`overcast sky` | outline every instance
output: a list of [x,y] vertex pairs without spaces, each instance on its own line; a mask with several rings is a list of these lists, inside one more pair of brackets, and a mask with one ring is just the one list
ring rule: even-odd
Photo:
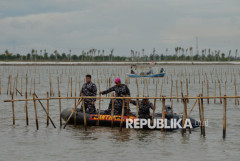
[[167,47],[172,54],[176,46],[187,48],[191,46],[195,49],[196,37],[199,39],[199,49],[210,48],[214,50],[219,49],[225,52],[229,50],[240,49],[240,0],[0,0],[0,53],[7,49],[13,52],[23,53],[29,51],[33,48],[38,50],[42,49],[46,49],[51,53],[55,48],[60,52],[67,52],[71,48],[75,54],[80,54],[82,50],[87,50],[91,48],[104,49],[106,54],[113,48],[115,55],[129,55],[131,49],[140,50],[143,48],[149,53],[155,48],[157,53],[165,52]]

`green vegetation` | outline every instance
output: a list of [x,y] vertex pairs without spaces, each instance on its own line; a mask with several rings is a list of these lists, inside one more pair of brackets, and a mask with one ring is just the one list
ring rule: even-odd
[[40,50],[40,53],[38,54],[37,50],[32,49],[31,52],[26,55],[15,54],[11,53],[7,50],[3,53],[0,54],[0,61],[50,61],[71,62],[71,61],[75,62],[79,61],[86,62],[97,62],[106,61],[121,62],[128,61],[128,62],[132,61],[137,62],[137,61],[141,62],[148,61],[236,61],[240,60],[240,59],[237,55],[238,50],[236,48],[234,56],[231,55],[231,49],[227,55],[224,53],[220,52],[220,50],[211,51],[210,49],[203,49],[200,55],[198,51],[194,56],[193,52],[193,48],[184,49],[180,47],[176,47],[173,55],[168,54],[168,48],[165,53],[157,54],[155,48],[153,49],[152,53],[145,54],[142,48],[141,52],[132,50],[130,52],[131,55],[129,57],[125,56],[114,56],[113,49],[106,55],[104,55],[105,51],[103,50],[91,49],[87,52],[83,51],[80,55],[72,55],[70,49],[68,54],[64,53],[59,53],[56,49],[53,53],[49,53],[45,50]]

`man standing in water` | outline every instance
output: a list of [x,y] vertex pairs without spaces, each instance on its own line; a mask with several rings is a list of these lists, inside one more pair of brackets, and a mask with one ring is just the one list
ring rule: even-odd
[[[116,85],[106,90],[101,92],[100,90],[99,95],[104,94],[111,93],[109,92],[115,91],[115,96],[117,97],[130,96],[130,92],[128,87],[127,86],[127,85],[121,83],[121,82],[120,78],[116,78],[115,81],[114,81]],[[114,99],[114,114],[117,115],[121,115],[122,111],[123,100],[121,99]],[[112,106],[112,100],[111,100],[109,105],[108,110],[105,111],[106,114],[111,114]],[[127,104],[125,100],[125,105],[124,112],[126,116],[127,110],[127,106],[126,106]]]
[[[96,96],[97,94],[97,88],[95,84],[91,82],[91,75],[86,75],[86,83],[83,84],[80,95],[83,96]],[[91,113],[96,113],[96,110],[95,105],[96,99],[94,98],[88,98],[83,100],[85,101],[83,102],[85,106],[86,112],[90,113],[93,114]],[[83,106],[82,105],[80,111],[84,110],[83,109]]]

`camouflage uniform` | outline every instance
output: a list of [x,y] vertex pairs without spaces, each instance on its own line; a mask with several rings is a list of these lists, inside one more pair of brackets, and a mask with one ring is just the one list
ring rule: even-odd
[[[97,88],[95,84],[91,82],[87,83],[84,83],[81,90],[81,95],[84,96],[96,96],[97,94]],[[86,112],[91,113],[96,113],[96,111],[95,104],[93,104],[91,103],[96,101],[96,99],[94,98],[86,98],[88,99],[84,99],[84,103],[86,111]],[[82,111],[83,107],[82,105],[80,111]]]
[[[144,105],[143,101],[139,101],[139,109],[138,114],[139,118],[147,118],[145,119],[151,118],[150,115],[150,108],[153,109],[153,104],[150,102],[149,101],[145,104]],[[129,102],[133,104],[136,105],[136,101],[132,100],[133,101]]]
[[[113,91],[115,91],[116,98],[117,97],[122,97],[127,95],[130,96],[130,92],[128,87],[124,84],[121,84],[121,86],[118,86],[116,85],[110,88],[109,89],[102,92],[103,95],[109,93]],[[122,110],[123,100],[121,99],[114,99],[114,115],[121,115]],[[110,104],[109,105],[108,110],[105,111],[106,114],[111,114],[112,106],[112,100],[110,100]],[[124,115],[128,114],[127,113],[127,101],[125,100],[124,106],[125,104],[124,111]]]

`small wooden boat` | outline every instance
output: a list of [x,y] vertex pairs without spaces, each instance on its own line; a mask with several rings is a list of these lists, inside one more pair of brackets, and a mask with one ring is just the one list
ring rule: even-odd
[[153,77],[151,78],[158,77],[164,77],[166,73],[165,72],[163,73],[155,74],[143,75],[139,74],[141,75],[137,74],[127,74],[127,76],[132,78],[141,77]]

